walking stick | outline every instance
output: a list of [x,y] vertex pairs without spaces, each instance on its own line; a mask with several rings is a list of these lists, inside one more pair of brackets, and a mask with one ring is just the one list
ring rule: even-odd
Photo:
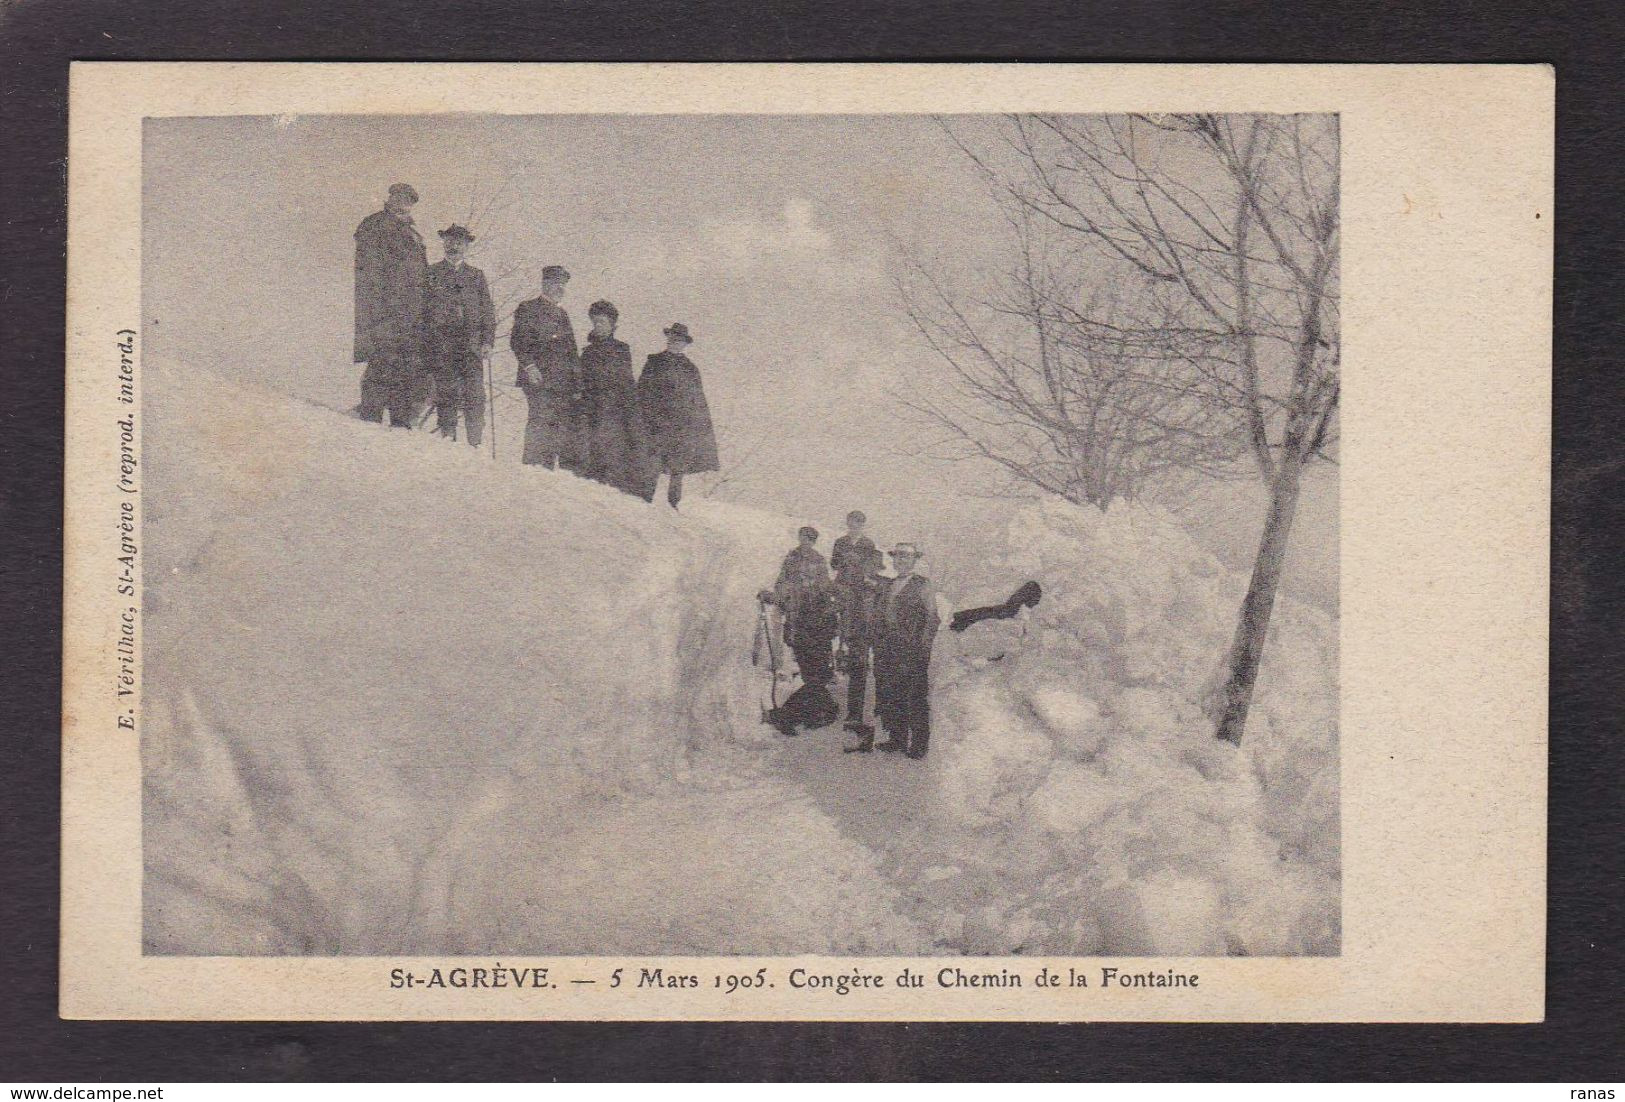
[[[759,666],[762,649],[766,651],[770,676],[770,696],[774,712],[779,708],[778,690],[779,652],[773,640],[772,629],[767,610],[767,602],[758,596],[759,618],[752,656],[753,665]],[[763,722],[770,722],[764,713]]]
[[490,354],[483,355],[489,417],[489,434],[493,461],[497,460],[497,423],[493,377]]
[[424,430],[431,416],[437,412],[439,395],[431,373],[428,377],[428,386],[424,392],[424,407],[420,414],[415,417],[414,430],[419,432]]

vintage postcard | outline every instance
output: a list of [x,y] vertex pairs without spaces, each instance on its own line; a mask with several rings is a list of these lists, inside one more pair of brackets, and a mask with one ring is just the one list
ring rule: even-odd
[[61,1009],[66,1018],[1383,1021],[1537,1021],[1543,1016],[1548,494],[1554,78],[1548,67],[86,63],[72,67]]

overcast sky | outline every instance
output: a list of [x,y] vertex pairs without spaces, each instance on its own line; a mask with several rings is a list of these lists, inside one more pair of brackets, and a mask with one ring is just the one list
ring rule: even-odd
[[[659,330],[677,319],[688,324],[715,418],[725,468],[763,440],[733,495],[816,523],[833,533],[847,508],[866,508],[879,538],[953,542],[985,507],[974,498],[984,479],[972,469],[907,456],[925,443],[899,417],[886,392],[901,383],[900,368],[930,364],[900,317],[891,284],[897,240],[952,282],[972,284],[1001,266],[1004,236],[985,187],[931,120],[923,117],[576,116],[284,117],[149,120],[144,151],[144,292],[148,351],[245,377],[343,410],[354,404],[360,367],[351,363],[353,231],[363,217],[381,208],[389,184],[409,181],[422,196],[414,215],[435,260],[441,253],[433,231],[468,219],[472,208],[506,186],[503,208],[475,221],[472,261],[493,276],[519,262],[566,265],[573,274],[565,304],[583,334],[587,304],[601,297],[615,301],[636,365],[663,345]],[[495,289],[507,307],[540,289],[511,282]],[[512,361],[499,339],[499,374],[512,378]]]

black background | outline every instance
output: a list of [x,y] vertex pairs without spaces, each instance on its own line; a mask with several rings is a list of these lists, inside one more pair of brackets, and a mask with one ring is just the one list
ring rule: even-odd
[[[909,3],[845,0],[817,3],[444,2],[391,5],[371,0],[278,0],[260,5],[160,0],[11,0],[0,9],[3,254],[0,439],[4,524],[0,558],[5,690],[0,700],[0,937],[0,1081],[675,1079],[1556,1080],[1575,1085],[1621,1080],[1621,859],[1620,532],[1621,304],[1621,8],[1619,3],[1193,1],[1189,0]],[[1559,77],[1548,979],[1548,1020],[1541,1026],[1303,1026],[700,1024],[343,1024],[63,1022],[56,1013],[66,118],[69,60],[961,60],[1428,62],[1552,62]]]

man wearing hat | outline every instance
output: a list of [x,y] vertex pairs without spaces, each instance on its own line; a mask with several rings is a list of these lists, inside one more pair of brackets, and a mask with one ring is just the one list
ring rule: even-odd
[[559,305],[571,275],[562,266],[550,265],[543,269],[541,294],[516,306],[509,344],[519,363],[517,384],[527,397],[528,407],[522,462],[577,471],[582,465],[582,441],[577,422],[577,409],[582,397],[581,371],[577,343],[568,313]]
[[662,331],[667,340],[667,350],[649,356],[638,380],[637,396],[650,454],[650,468],[644,481],[644,498],[652,500],[660,473],[668,475],[667,501],[674,509],[680,503],[684,474],[719,470],[720,466],[712,422],[698,369],[685,353],[693,340],[686,325],[676,321]]
[[460,413],[465,421],[467,443],[478,448],[482,440],[485,417],[483,359],[491,353],[495,330],[494,308],[484,273],[466,262],[466,251],[475,238],[466,227],[455,224],[439,232],[446,256],[427,270],[424,316],[425,344],[428,368],[435,385],[439,433],[455,437]]
[[778,709],[767,718],[782,733],[794,737],[798,724],[817,729],[834,721],[839,710],[827,687],[833,679],[832,645],[837,629],[836,606],[827,563],[816,547],[820,533],[809,525],[798,530],[798,545],[786,555],[772,593],[772,602],[780,608],[784,618],[784,640],[793,653],[803,685]]
[[795,638],[801,604],[807,593],[829,589],[830,585],[829,567],[823,555],[815,547],[821,535],[815,527],[803,526],[797,532],[798,545],[789,551],[782,562],[779,574],[774,586],[775,600],[785,619],[785,636],[792,649],[796,650]]
[[896,576],[884,580],[874,609],[874,633],[876,714],[889,738],[877,748],[883,751],[902,751],[915,760],[926,756],[930,736],[929,701],[929,667],[932,647],[939,624],[935,590],[929,579],[915,571],[922,554],[914,543],[897,543],[890,554]]
[[355,232],[355,309],[354,362],[367,364],[361,382],[361,400],[356,412],[362,419],[381,423],[387,409],[392,426],[410,427],[427,388],[421,362],[421,316],[427,267],[425,244],[413,224],[411,212],[419,197],[410,184],[398,183],[390,187],[384,209],[365,218]]
[[839,609],[841,669],[848,677],[846,729],[859,735],[859,743],[846,749],[852,752],[870,752],[873,747],[873,727],[865,722],[865,706],[871,664],[873,607],[875,594],[882,582],[881,575],[885,559],[865,531],[867,519],[863,511],[853,510],[847,514],[847,532],[836,540],[830,556],[830,565],[834,572]]

